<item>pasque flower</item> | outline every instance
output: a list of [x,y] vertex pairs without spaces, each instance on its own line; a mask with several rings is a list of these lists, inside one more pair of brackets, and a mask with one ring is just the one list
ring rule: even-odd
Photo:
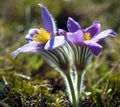
[[99,44],[97,43],[99,42],[105,38],[105,37],[110,36],[115,36],[116,34],[113,30],[109,29],[108,29],[104,31],[100,32],[100,26],[101,28],[100,22],[96,21],[94,21],[92,25],[85,29],[82,29],[80,25],[73,19],[69,17],[67,23],[68,32],[64,31],[66,30],[61,29],[60,28],[58,33],[64,35],[67,39],[73,43],[81,45],[81,46],[86,45],[89,49],[94,55],[98,55],[100,52],[102,48],[103,47]]
[[41,7],[42,11],[42,16],[41,14],[43,24],[44,26],[44,28],[36,29],[38,28],[33,28],[28,31],[28,33],[25,38],[28,42],[28,44],[26,44],[23,46],[19,48],[15,51],[12,54],[13,57],[16,57],[19,53],[30,52],[28,53],[33,53],[38,52],[42,50],[49,50],[54,49],[60,46],[64,45],[65,41],[64,36],[56,36],[56,28],[55,23],[51,15],[47,9],[41,4],[37,4]]
[[76,93],[77,95],[77,91],[74,93],[73,91],[74,89],[71,78],[69,72],[72,68],[71,65],[73,65],[73,63],[72,58],[73,60],[72,53],[72,49],[68,43],[66,42],[65,37],[61,35],[62,36],[57,36],[56,33],[56,28],[55,23],[52,17],[46,8],[41,4],[38,5],[42,8],[42,20],[44,28],[36,29],[38,28],[33,28],[28,31],[28,33],[25,38],[28,42],[28,44],[26,44],[18,49],[12,53],[12,56],[15,57],[19,54],[22,53],[33,53],[38,52],[46,59],[47,63],[48,63],[58,71],[61,75],[65,81],[71,103],[75,103],[72,105],[76,105],[76,98],[75,93]]

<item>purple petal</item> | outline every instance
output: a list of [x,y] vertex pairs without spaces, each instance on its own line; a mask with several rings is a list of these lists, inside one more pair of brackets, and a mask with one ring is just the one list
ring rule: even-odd
[[83,38],[83,34],[82,30],[79,30],[73,33],[67,33],[67,39],[73,43],[78,44],[83,44],[84,39]]
[[39,29],[33,28],[29,30],[28,33],[25,37],[26,40],[30,42],[33,41],[32,39],[35,34],[39,32]]
[[46,6],[45,8],[42,4],[38,4],[42,9],[42,19],[44,27],[52,36],[55,32],[56,34],[56,28],[55,23],[51,15],[47,9],[46,10]]
[[55,49],[56,48],[64,45],[65,43],[65,37],[63,36],[56,36],[54,37],[53,37],[46,43],[45,48],[47,50]]
[[102,50],[102,46],[93,41],[87,41],[83,42],[85,43],[93,54],[97,56],[101,51]]
[[39,42],[31,42],[19,48],[15,51],[12,53],[12,57],[15,58],[18,54],[23,53],[33,53],[38,52],[44,49],[44,44],[43,44]]
[[92,38],[100,32],[100,26],[101,28],[100,22],[96,21],[94,22],[93,23],[93,24],[87,28],[86,27],[85,32],[89,32],[91,34],[91,38]]
[[113,30],[109,29],[101,32],[90,40],[97,42],[98,42],[102,40],[106,37],[109,36],[113,36],[117,35]]
[[69,32],[76,32],[76,31],[81,29],[81,28],[78,22],[77,22],[73,19],[69,17],[67,23],[67,27]]
[[64,35],[66,38],[67,32],[66,31],[62,29],[58,29],[58,35]]

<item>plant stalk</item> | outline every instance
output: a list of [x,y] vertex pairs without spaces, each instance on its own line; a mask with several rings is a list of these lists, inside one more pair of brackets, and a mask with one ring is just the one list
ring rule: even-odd
[[79,104],[78,99],[78,95],[76,95],[77,87],[76,86],[72,81],[71,77],[70,72],[66,74],[66,79],[68,83],[67,85],[66,83],[68,93],[71,101],[72,102],[72,106],[74,107],[78,107],[78,102]]

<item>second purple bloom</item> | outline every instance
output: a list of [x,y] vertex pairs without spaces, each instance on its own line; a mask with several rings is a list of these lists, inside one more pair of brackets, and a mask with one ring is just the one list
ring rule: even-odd
[[58,33],[63,35],[71,42],[75,44],[82,45],[80,46],[86,45],[94,55],[98,55],[101,51],[102,50],[102,46],[99,44],[97,43],[99,42],[105,38],[105,37],[110,36],[115,36],[116,34],[113,30],[109,29],[108,29],[104,31],[100,32],[101,27],[100,22],[96,21],[94,21],[92,25],[85,29],[81,29],[81,27],[74,19],[70,18],[68,18],[67,24],[68,32],[64,31],[66,30],[61,29],[60,28]]

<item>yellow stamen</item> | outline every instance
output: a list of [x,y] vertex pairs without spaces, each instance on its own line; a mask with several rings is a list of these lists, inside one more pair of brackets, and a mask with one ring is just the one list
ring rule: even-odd
[[40,28],[39,32],[33,36],[33,40],[37,42],[41,42],[46,43],[50,38],[50,33],[45,30],[46,29]]
[[90,33],[84,33],[84,40],[90,40],[91,38],[91,37]]

